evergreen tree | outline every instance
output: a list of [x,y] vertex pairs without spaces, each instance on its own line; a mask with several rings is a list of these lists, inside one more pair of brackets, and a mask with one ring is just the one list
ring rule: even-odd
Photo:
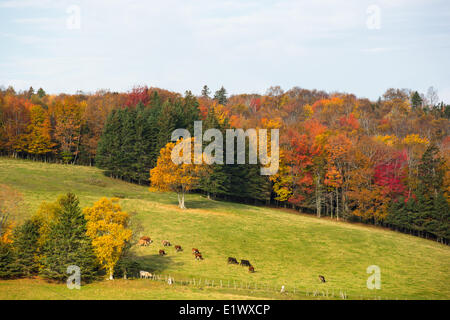
[[204,85],[202,90],[201,93],[202,97],[207,98],[209,98],[209,94],[211,93],[210,90],[207,85]]
[[411,98],[411,104],[413,109],[417,109],[421,107],[423,102],[423,100],[420,95],[417,91],[415,91]]
[[444,166],[444,161],[439,155],[439,150],[435,144],[431,144],[424,153],[421,159],[418,169],[419,186],[422,190],[424,195],[430,197],[435,197],[442,190],[443,184],[443,179],[445,171]]
[[434,206],[433,205],[433,201],[432,197],[426,194],[424,186],[419,186],[419,188],[416,192],[416,206],[413,207],[414,213],[413,218],[412,229],[419,232],[419,236],[423,236],[423,233],[427,231],[427,221],[430,221],[432,214]]
[[16,260],[15,252],[11,244],[0,241],[0,279],[11,279],[16,278],[22,275],[20,271],[20,268],[17,263]]
[[135,131],[135,140],[133,148],[136,159],[132,169],[135,170],[135,181],[140,184],[143,183],[147,183],[149,178],[149,171],[152,167],[152,153],[154,140],[153,139],[153,132],[155,132],[153,125],[154,119],[150,108],[146,108],[141,104],[136,108]]
[[37,274],[39,265],[38,262],[38,250],[39,252],[38,244],[40,224],[35,220],[28,219],[30,220],[26,220],[24,224],[16,229],[14,233],[14,240],[13,245],[15,252],[17,265],[18,265],[23,275],[28,277]]
[[[200,189],[207,193],[208,198],[215,195],[224,195],[229,194],[229,189],[231,182],[231,177],[227,169],[225,164],[213,164],[209,166],[208,173],[202,176],[199,183]],[[223,136],[225,136],[225,129],[226,125],[221,125],[218,120],[213,110],[210,109],[203,123],[203,130],[205,131],[209,129],[217,129],[221,131]],[[203,141],[203,150],[210,142]]]
[[29,99],[33,96],[31,95],[34,95],[35,91],[34,93],[34,89],[31,85],[30,87],[26,94]]
[[[136,164],[139,152],[143,152],[135,149],[136,139],[136,125],[135,123],[137,111],[134,109],[127,108],[122,111],[122,123],[120,137],[121,135],[121,143],[120,148],[118,151],[117,165],[120,177],[130,182],[134,182],[138,180],[137,177]],[[138,106],[140,108],[144,106]]]
[[79,206],[79,200],[74,194],[68,193],[67,195],[59,198],[58,203],[60,207],[55,223],[51,227],[47,240],[44,244],[42,252],[43,255],[41,260],[42,266],[40,273],[44,278],[62,281],[68,278],[67,267],[71,265],[79,266],[81,273],[81,279],[84,281],[89,281],[95,278],[97,271],[96,259],[93,250],[90,238],[86,234],[86,221]]
[[98,144],[96,158],[96,166],[102,169],[105,169],[105,174],[118,178],[122,177],[120,172],[122,157],[122,129],[125,111],[121,110],[114,110],[108,115],[102,135]]
[[433,221],[432,225],[429,228],[429,232],[433,233],[436,237],[438,241],[443,242],[450,239],[450,206],[443,193],[441,191],[434,200]]
[[118,126],[116,114],[116,110],[112,110],[109,114],[105,123],[101,137],[98,143],[95,161],[97,167],[104,169],[107,169],[105,173],[111,175],[114,170],[112,162],[114,150],[112,148],[114,139],[117,132]]
[[227,94],[226,90],[222,85],[221,89],[220,89],[216,91],[214,96],[214,100],[216,100],[219,104],[226,105],[227,101]]
[[46,93],[42,88],[38,88],[40,89],[37,91],[37,96],[38,94],[39,98],[43,98],[46,94]]
[[178,128],[184,128],[188,130],[193,136],[194,121],[200,120],[199,104],[195,96],[190,91],[186,91],[185,96],[182,102],[181,110],[181,114],[179,114],[179,119],[180,123]]

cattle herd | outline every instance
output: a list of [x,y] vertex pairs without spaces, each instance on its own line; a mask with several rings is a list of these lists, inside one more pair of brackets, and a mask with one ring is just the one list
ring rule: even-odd
[[[249,272],[254,273],[256,269],[251,264],[249,260],[242,259],[239,263],[235,257],[228,257],[227,264],[233,264],[248,267]],[[139,239],[138,246],[149,246],[153,242],[150,237],[144,236]],[[196,248],[192,248],[192,253],[196,260],[202,260],[204,259],[200,251]],[[152,277],[152,273],[145,271],[140,271],[140,278],[143,278],[147,279]],[[163,240],[161,244],[165,247],[169,247],[173,245],[167,240]],[[175,245],[174,247],[177,253],[183,251],[182,247],[179,245]],[[164,249],[159,249],[159,256],[164,256],[167,254]],[[319,279],[322,283],[326,283],[325,277],[319,274]]]
[[[249,272],[254,273],[255,269],[248,260],[242,259],[240,263],[233,257],[228,257],[228,264],[234,264],[248,267]],[[140,246],[149,246],[153,242],[149,236],[143,236],[139,239],[138,244]],[[196,248],[192,248],[192,253],[196,260],[202,260],[204,259],[200,251]],[[140,271],[140,278],[148,279],[152,277],[152,273],[145,271]],[[163,240],[161,244],[165,247],[169,247],[173,245],[167,240]],[[177,253],[183,251],[182,247],[179,245],[175,245],[174,247]],[[159,256],[164,256],[168,254],[163,249],[159,249]]]

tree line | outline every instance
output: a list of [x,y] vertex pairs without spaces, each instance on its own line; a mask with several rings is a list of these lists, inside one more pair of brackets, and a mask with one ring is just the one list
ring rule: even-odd
[[228,128],[280,128],[280,168],[277,174],[269,178],[259,175],[259,165],[210,165],[207,174],[200,177],[193,188],[211,197],[250,202],[258,201],[297,209],[324,217],[376,224],[444,242],[449,240],[448,205],[450,197],[449,150],[450,106],[438,101],[437,93],[431,88],[426,95],[406,89],[389,89],[376,102],[344,93],[329,93],[295,87],[287,91],[272,86],[265,94],[237,94],[229,97],[223,87],[212,96],[206,85],[198,97],[189,92],[184,95],[157,88],[138,87],[127,93],[101,91],[94,94],[48,95],[42,90],[16,93],[11,87],[0,91],[0,152],[6,155],[40,160],[100,166],[110,176],[141,184],[149,183],[150,173],[157,165],[161,150],[167,147],[173,128],[186,128],[192,132],[193,120],[203,120],[204,129],[217,128],[223,131]]

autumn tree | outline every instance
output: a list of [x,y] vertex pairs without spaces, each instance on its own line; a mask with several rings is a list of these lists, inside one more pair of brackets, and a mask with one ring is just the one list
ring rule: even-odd
[[61,157],[65,163],[75,162],[77,156],[78,156],[81,139],[82,127],[84,123],[84,119],[83,114],[86,107],[86,101],[79,101],[73,96],[64,98],[62,101],[58,101],[52,106],[51,111],[55,120],[55,126],[54,133],[55,139],[58,143],[61,151]]
[[122,210],[117,198],[113,198],[110,200],[106,198],[102,198],[95,203],[93,207],[85,208],[83,212],[87,221],[86,227],[87,231],[87,235],[91,238],[94,251],[98,261],[107,272],[111,281],[113,278],[115,266],[121,256],[127,241],[129,241],[132,235],[132,231],[128,228],[129,218],[128,214]]
[[[194,160],[193,143],[193,137],[185,140],[180,140],[176,143],[169,142],[160,152],[156,167],[150,170],[151,192],[155,189],[161,191],[172,191],[177,193],[179,206],[182,209],[186,209],[185,204],[185,193],[197,186],[200,180],[203,169],[201,164],[195,164]],[[186,159],[188,163],[175,163],[172,159],[172,153],[174,153],[174,157],[178,159]]]

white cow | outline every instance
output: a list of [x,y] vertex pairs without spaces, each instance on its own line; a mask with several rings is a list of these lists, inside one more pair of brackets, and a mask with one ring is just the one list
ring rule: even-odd
[[140,271],[140,278],[143,279],[141,278],[147,279],[152,278],[152,274],[150,272],[144,271]]

